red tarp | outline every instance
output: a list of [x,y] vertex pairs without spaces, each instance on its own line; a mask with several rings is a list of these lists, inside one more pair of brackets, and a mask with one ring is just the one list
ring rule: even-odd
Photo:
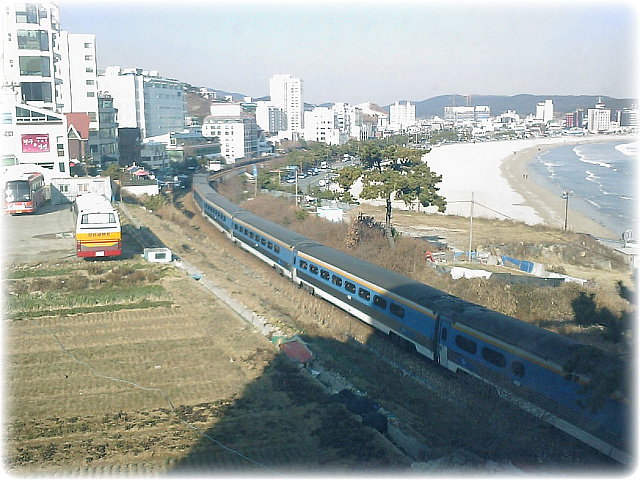
[[303,364],[308,363],[311,359],[313,355],[311,351],[301,342],[296,340],[280,344],[279,346],[282,351],[291,359]]

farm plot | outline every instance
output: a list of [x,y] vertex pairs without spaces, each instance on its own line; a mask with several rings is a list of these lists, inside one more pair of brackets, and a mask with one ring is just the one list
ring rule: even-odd
[[[7,297],[5,304],[5,416],[6,468],[13,473],[49,472],[102,474],[159,473],[205,468],[220,471],[252,468],[261,471],[299,466],[323,468],[407,465],[405,458],[384,442],[375,431],[356,422],[345,444],[328,446],[320,433],[323,420],[337,414],[348,419],[350,414],[299,373],[288,360],[282,361],[271,344],[193,280],[173,267],[162,267],[135,261],[22,265],[5,272]],[[308,390],[315,392],[302,403],[299,397]]]

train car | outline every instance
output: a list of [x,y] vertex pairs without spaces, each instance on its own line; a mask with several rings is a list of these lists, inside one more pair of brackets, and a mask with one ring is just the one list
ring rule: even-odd
[[76,217],[76,252],[78,257],[113,257],[122,255],[121,225],[118,213],[111,203],[105,196],[94,193],[86,193],[77,197],[74,203],[74,210]]
[[[597,410],[585,405],[584,387],[592,380],[584,374],[572,372],[567,366],[584,353],[591,360],[606,364],[621,373],[621,365],[601,352],[566,337],[463,300],[434,288],[329,247],[261,218],[234,205],[236,209],[231,220],[231,238],[242,243],[243,247],[271,265],[290,270],[289,277],[300,286],[332,303],[388,335],[396,342],[411,348],[453,372],[464,371],[496,387],[504,398],[622,463],[631,462],[630,429],[631,411],[628,403],[619,392],[613,393]],[[199,196],[223,205],[225,210],[233,210],[228,200],[213,193],[208,182],[198,184]],[[286,248],[284,256],[268,254],[277,245],[280,253]]]
[[11,214],[34,213],[46,202],[45,185],[45,181],[42,173],[34,172],[32,173],[24,173],[5,182],[5,211]]

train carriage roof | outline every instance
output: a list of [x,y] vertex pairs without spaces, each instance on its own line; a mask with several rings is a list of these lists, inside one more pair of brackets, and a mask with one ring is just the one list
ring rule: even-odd
[[420,282],[415,281],[404,275],[393,272],[326,246],[315,243],[299,246],[299,250],[324,262],[355,274],[360,278],[380,287],[398,296],[447,316],[454,322],[540,357],[562,365],[573,355],[571,347],[579,345],[576,341],[520,320],[463,300]]
[[301,234],[293,231],[271,221],[262,218],[246,210],[236,215],[237,220],[246,222],[268,235],[278,239],[286,244],[290,247],[300,244],[316,244],[318,243]]

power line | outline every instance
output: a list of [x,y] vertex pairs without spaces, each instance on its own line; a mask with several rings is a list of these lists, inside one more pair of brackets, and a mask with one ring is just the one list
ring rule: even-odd
[[[611,257],[603,253],[591,249],[584,245],[581,245],[547,231],[543,231],[542,233],[551,237],[557,240],[560,240],[568,244],[579,248],[621,265],[627,266],[628,264],[614,257]],[[505,218],[522,224],[529,228],[533,229],[534,227],[528,224],[496,210],[475,201],[474,204],[482,207]],[[448,204],[459,203],[472,203],[468,200],[460,200],[462,201],[447,202]]]

